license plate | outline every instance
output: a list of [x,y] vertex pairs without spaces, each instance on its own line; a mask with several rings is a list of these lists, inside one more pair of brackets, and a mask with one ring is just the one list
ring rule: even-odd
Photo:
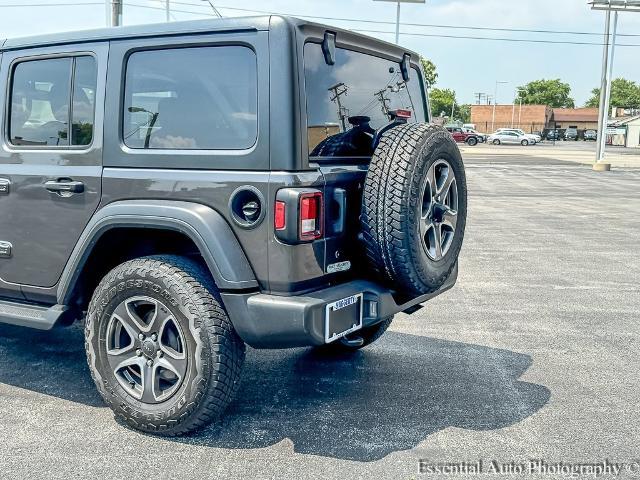
[[336,301],[326,306],[325,325],[325,342],[329,343],[362,328],[363,306],[363,293],[350,296]]

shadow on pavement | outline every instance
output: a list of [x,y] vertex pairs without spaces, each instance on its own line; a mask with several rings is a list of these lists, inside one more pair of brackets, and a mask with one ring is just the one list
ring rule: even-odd
[[[236,399],[222,421],[194,435],[169,440],[193,445],[237,449],[264,448],[290,438],[295,452],[359,461],[374,461],[396,451],[414,448],[435,432],[448,427],[478,430],[491,430],[508,427],[531,416],[548,402],[551,392],[544,386],[517,380],[533,364],[530,356],[509,351],[400,333],[390,331],[374,346],[355,353],[336,357],[309,349],[274,351],[257,351],[249,349],[241,386]],[[0,325],[0,382],[94,407],[103,405],[90,377],[85,361],[82,329],[76,327],[50,332],[39,332]]]

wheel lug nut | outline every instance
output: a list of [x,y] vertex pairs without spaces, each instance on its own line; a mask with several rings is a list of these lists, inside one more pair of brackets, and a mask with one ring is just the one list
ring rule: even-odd
[[149,359],[147,362],[147,364],[149,367],[153,366],[153,360]]
[[164,354],[160,349],[157,353],[157,355],[160,359],[161,358],[165,355]]
[[152,334],[151,338],[153,341],[157,341],[158,337],[159,336],[155,333],[153,334]]
[[138,336],[139,340],[141,340],[141,341],[145,339],[145,338],[144,334],[140,333]]
[[138,356],[142,356],[142,351],[139,349],[136,350],[136,355]]

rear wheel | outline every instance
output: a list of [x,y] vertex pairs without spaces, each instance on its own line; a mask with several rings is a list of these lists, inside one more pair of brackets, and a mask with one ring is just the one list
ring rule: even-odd
[[478,141],[475,137],[471,137],[467,140],[467,144],[470,146],[474,146],[477,145]]
[[238,386],[245,347],[231,325],[209,273],[197,262],[176,256],[139,258],[122,264],[106,275],[95,291],[88,310],[86,329],[86,346],[89,368],[100,393],[117,417],[135,429],[167,435],[183,434],[197,429],[220,416],[232,399]]

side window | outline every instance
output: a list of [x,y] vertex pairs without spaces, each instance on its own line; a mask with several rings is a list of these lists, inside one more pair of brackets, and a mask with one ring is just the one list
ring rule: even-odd
[[[19,63],[14,67],[11,83],[11,104],[9,122],[9,136],[11,144],[19,146],[55,146],[88,145],[92,142],[96,83],[97,79],[95,58],[88,56],[27,61]],[[69,135],[69,118],[72,118],[72,140]]]
[[97,66],[94,58],[89,56],[77,57],[75,61],[75,74],[73,78],[72,131],[72,145],[83,146],[90,145],[93,139],[96,91],[97,79]]
[[123,129],[123,139],[126,146],[138,149],[246,149],[254,145],[257,138],[257,66],[255,53],[250,48],[239,46],[178,48],[136,52],[129,56],[126,69]]
[[23,62],[16,65],[13,72],[11,96],[11,112],[9,126],[11,143],[15,145],[46,146],[68,145],[69,103],[72,61],[69,57]]

